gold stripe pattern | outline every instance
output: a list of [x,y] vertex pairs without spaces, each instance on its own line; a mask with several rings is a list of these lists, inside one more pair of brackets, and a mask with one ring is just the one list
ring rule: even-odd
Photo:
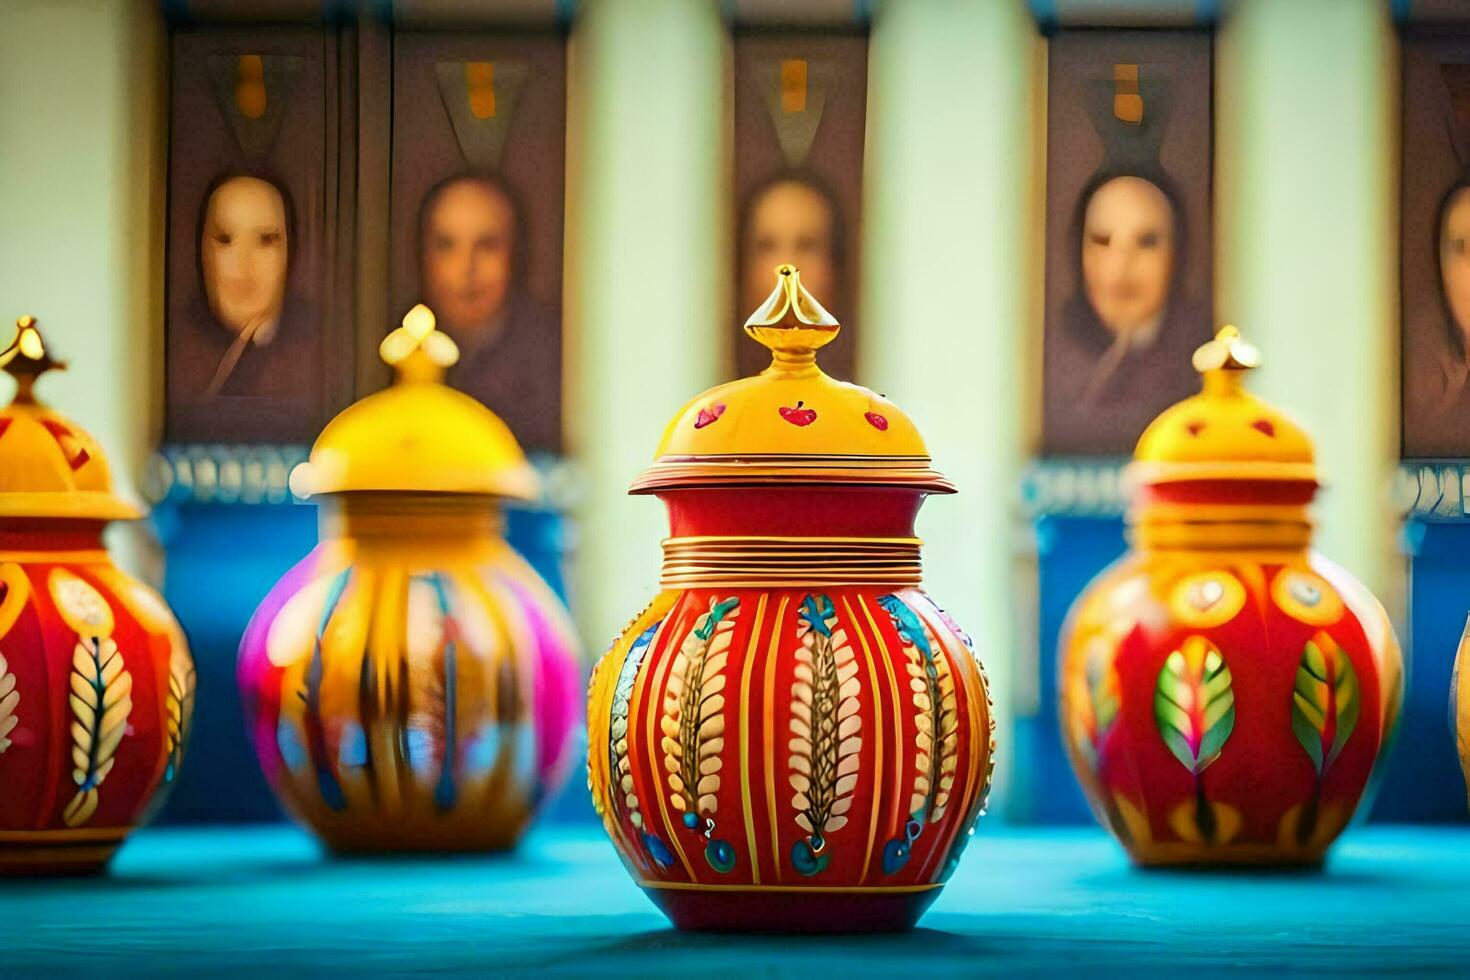
[[695,456],[664,456],[654,462],[632,486],[629,493],[644,494],[691,486],[790,486],[794,483],[853,486],[901,486],[930,493],[955,493],[954,485],[932,468],[928,456],[877,456],[838,454],[710,454]]
[[809,537],[781,536],[696,536],[665,539],[661,584],[666,588],[805,586],[859,584],[894,586],[919,585],[921,577],[921,540],[914,538]]

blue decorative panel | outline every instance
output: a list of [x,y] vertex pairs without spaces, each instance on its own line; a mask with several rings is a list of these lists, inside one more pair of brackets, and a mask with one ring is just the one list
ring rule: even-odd
[[1060,740],[1057,717],[1057,644],[1070,604],[1092,578],[1126,551],[1123,519],[1118,516],[1072,516],[1042,515],[1035,519],[1039,585],[1038,650],[1034,652],[1036,676],[1031,679],[1039,693],[1035,713],[1016,718],[1015,757],[1010,815],[1019,821],[1031,823],[1078,823],[1092,819]]
[[1413,556],[1410,564],[1409,629],[1401,632],[1409,662],[1403,714],[1396,741],[1387,760],[1387,768],[1379,784],[1372,816],[1375,821],[1466,821],[1465,790],[1448,717],[1448,703],[1453,662],[1470,606],[1470,521],[1423,521],[1415,519],[1404,525],[1405,549]]

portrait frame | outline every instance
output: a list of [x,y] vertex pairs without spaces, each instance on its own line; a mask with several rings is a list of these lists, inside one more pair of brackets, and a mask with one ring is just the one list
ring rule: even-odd
[[1194,349],[1213,335],[1213,34],[1202,30],[1063,30],[1051,37],[1048,67],[1047,162],[1042,411],[1042,452],[1050,456],[1121,456],[1130,454],[1147,424],[1162,410],[1197,391],[1198,383],[1189,361]]
[[[1400,296],[1401,452],[1405,459],[1470,458],[1470,357],[1466,348],[1470,317],[1463,299],[1470,287],[1470,255],[1456,262],[1445,254],[1452,214],[1456,216],[1463,244],[1470,219],[1470,32],[1424,29],[1406,31],[1402,47],[1402,117],[1399,242],[1401,283]],[[1462,298],[1458,304],[1451,301],[1452,293]]]
[[[459,33],[400,31],[395,34],[393,54],[388,307],[393,319],[361,339],[374,347],[412,305],[426,301],[435,311],[440,325],[461,347],[461,361],[449,372],[448,381],[496,411],[528,451],[555,454],[563,452],[563,281],[567,104],[567,41],[561,30]],[[478,219],[498,235],[511,228],[510,244],[474,245]]]
[[[350,305],[338,287],[338,180],[336,39],[308,28],[203,28],[177,29],[172,39],[166,263],[165,440],[170,443],[283,444],[307,442],[351,398],[354,355]],[[282,257],[263,260],[263,232],[275,217],[284,217]]]
[[[801,267],[800,255],[787,259],[752,244],[763,223],[778,219],[783,224],[769,229],[778,241],[789,241],[804,228],[826,227],[832,286],[819,268],[803,269],[803,282],[843,326],[840,335],[822,351],[822,369],[837,378],[853,378],[860,335],[857,306],[861,269],[861,214],[867,103],[868,32],[857,28],[824,31],[739,28],[733,36],[734,218],[734,316],[726,340],[740,376],[758,373],[770,363],[766,351],[748,342],[738,328],[774,288],[773,265],[786,260]],[[804,224],[786,224],[787,218],[771,210],[778,207],[795,207],[806,211]]]

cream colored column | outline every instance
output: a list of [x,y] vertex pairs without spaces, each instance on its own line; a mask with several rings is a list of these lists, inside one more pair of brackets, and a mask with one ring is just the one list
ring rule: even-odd
[[1234,322],[1262,348],[1265,364],[1253,387],[1302,421],[1315,437],[1326,488],[1317,505],[1320,550],[1357,573],[1393,606],[1402,588],[1388,488],[1398,451],[1397,240],[1397,53],[1387,4],[1374,0],[1242,0],[1231,7],[1218,37],[1216,82],[1216,148],[1217,320]]
[[655,596],[667,516],[656,499],[626,497],[627,486],[651,459],[664,427],[684,402],[719,380],[729,311],[727,274],[726,39],[715,0],[584,0],[571,36],[567,236],[567,410],[569,443],[585,479],[572,570],[572,605],[586,641],[596,653]]
[[[68,370],[45,379],[42,396],[94,434],[107,450],[120,491],[135,498],[136,477],[161,431],[163,206],[166,174],[166,36],[158,5],[150,0],[106,0],[83,4],[60,4],[43,0],[8,0],[0,5],[0,346],[10,341],[16,316],[34,314],[56,356],[71,362]],[[123,535],[121,559],[138,571],[141,558]]]
[[1000,723],[1002,787],[1009,773],[1011,700],[1016,659],[1017,488],[1028,429],[1037,289],[1035,257],[1041,218],[1038,193],[1044,157],[1038,152],[1036,114],[1045,97],[1039,37],[1020,0],[889,0],[876,11],[871,37],[860,378],[910,412],[924,434],[936,465],[958,484],[959,496],[931,498],[921,514],[926,586],[971,634],[987,668]]

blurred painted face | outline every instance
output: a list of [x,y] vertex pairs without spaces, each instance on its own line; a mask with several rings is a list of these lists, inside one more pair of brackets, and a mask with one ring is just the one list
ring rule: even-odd
[[1123,334],[1156,321],[1164,309],[1172,276],[1175,244],[1172,213],[1167,197],[1154,183],[1140,177],[1124,176],[1108,181],[1095,191],[1085,210],[1082,249],[1082,268],[1086,297],[1100,321],[1114,334]]
[[1470,186],[1456,192],[1447,203],[1442,221],[1440,237],[1440,267],[1445,297],[1455,323],[1463,333],[1470,334]]
[[235,333],[253,332],[278,320],[286,291],[288,247],[284,202],[278,190],[268,182],[252,177],[236,177],[221,183],[208,200],[201,242],[203,277],[208,305],[217,319]]
[[512,277],[512,257],[516,233],[514,212],[510,202],[494,188],[470,179],[443,188],[425,218],[421,267],[425,301],[435,313],[441,327],[464,336],[486,328],[504,308]]
[[755,310],[769,295],[774,285],[773,268],[782,263],[791,263],[799,269],[803,286],[822,304],[834,302],[836,272],[833,257],[833,215],[825,198],[811,188],[796,182],[779,182],[767,189],[751,209],[743,250],[744,283],[742,290],[744,310]]

